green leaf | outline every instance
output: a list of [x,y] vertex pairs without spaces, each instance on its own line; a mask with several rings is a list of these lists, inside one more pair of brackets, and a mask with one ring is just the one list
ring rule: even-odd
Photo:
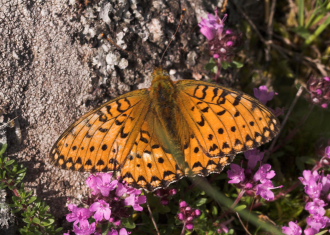
[[23,218],[22,220],[29,225],[31,223],[31,219],[29,218]]
[[207,201],[209,199],[205,198],[200,198],[200,199],[196,201],[196,206],[199,206],[197,207],[204,205]]
[[212,63],[209,63],[205,65],[205,69],[214,73],[217,73],[218,69],[217,65]]
[[132,219],[130,218],[125,218],[127,219],[123,219],[122,222],[124,227],[128,229],[134,229],[136,226]]
[[6,150],[8,145],[7,144],[3,144],[0,151],[0,156],[2,156],[4,154]]
[[318,27],[313,34],[309,36],[306,40],[305,44],[308,45],[312,43],[325,29],[327,29],[330,23],[330,18],[329,15],[325,22]]
[[211,212],[213,216],[217,216],[218,214],[218,207],[214,205],[213,205],[211,209]]
[[231,62],[237,67],[235,68],[242,68],[244,65],[245,64],[240,62],[236,61]]
[[56,221],[53,219],[46,219],[46,220],[41,222],[41,225],[44,226],[48,226],[54,223]]
[[322,235],[327,233],[328,231],[329,230],[326,230],[322,231],[316,234],[317,235]]
[[305,9],[304,2],[306,0],[298,0],[298,18],[299,26],[303,26],[304,24],[304,18],[305,20],[304,13]]
[[295,28],[292,30],[295,32],[300,36],[305,39],[308,39],[306,38],[310,37],[311,34],[310,34],[309,30],[302,26]]
[[12,160],[6,161],[5,164],[7,166],[12,165],[15,161],[13,158]]
[[235,206],[235,211],[241,211],[245,209],[246,209],[246,205],[240,205],[236,207]]
[[36,200],[37,198],[38,197],[34,196],[33,197],[32,196],[28,202],[28,204],[30,204]]
[[37,224],[40,224],[40,219],[36,217],[34,217],[32,221],[33,222]]
[[232,67],[231,63],[229,63],[225,61],[223,61],[222,64],[223,69],[227,69],[231,67]]

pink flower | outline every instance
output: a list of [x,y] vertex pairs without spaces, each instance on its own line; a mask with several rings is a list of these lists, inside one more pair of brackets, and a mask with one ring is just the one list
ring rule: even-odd
[[90,224],[87,222],[88,223],[80,224],[80,226],[74,225],[74,230],[72,231],[74,231],[76,235],[89,235],[94,233],[96,229],[96,225],[95,222],[91,224]]
[[276,175],[274,170],[271,170],[271,165],[267,164],[263,164],[265,165],[260,166],[259,170],[256,172],[253,178],[255,181],[259,181],[258,180],[262,183],[273,178]]
[[180,207],[180,212],[178,213],[178,217],[185,225],[185,226],[188,230],[192,230],[194,227],[193,220],[201,215],[201,211],[197,209],[194,209],[189,206],[187,202],[183,201],[179,203]]
[[116,195],[119,197],[121,197],[125,194],[126,194],[128,190],[126,186],[121,183],[118,183],[116,191]]
[[277,93],[273,92],[270,92],[267,86],[263,85],[258,88],[254,88],[254,96],[258,99],[259,99],[261,103],[265,104],[269,101],[273,99],[275,94]]
[[324,208],[326,205],[324,201],[320,199],[316,198],[311,202],[308,202],[305,207],[306,210],[309,211],[310,214],[319,215],[323,216],[325,213],[326,212]]
[[232,183],[236,184],[244,181],[245,179],[244,169],[242,168],[238,165],[233,163],[233,164],[230,165],[231,169],[232,170],[228,170],[228,176],[231,180],[228,181],[228,183]]
[[248,166],[250,169],[254,169],[258,162],[262,162],[261,161],[264,157],[264,153],[257,149],[253,149],[245,152],[244,153],[245,158],[248,160]]
[[117,230],[113,229],[109,232],[108,233],[107,235],[127,235],[131,233],[126,231],[128,230],[124,229],[126,228],[121,228],[119,232],[119,234]]
[[94,217],[96,221],[102,221],[103,219],[108,220],[110,219],[111,214],[111,210],[108,203],[107,203],[103,200],[99,200],[99,201],[92,204],[89,209],[91,212],[95,212]]
[[318,232],[322,229],[326,227],[330,222],[330,218],[326,216],[322,216],[317,214],[315,215],[310,215],[307,219],[307,223],[310,227],[314,229]]
[[72,213],[69,213],[66,217],[67,221],[72,222],[74,222],[74,224],[83,224],[87,222],[88,224],[88,220],[92,214],[88,209],[84,208],[79,208],[75,205],[74,204],[70,204],[69,203],[68,208]]
[[283,228],[282,226],[282,232],[286,234],[287,235],[300,235],[302,234],[302,230],[300,226],[296,223],[292,222],[289,222],[289,227],[284,226]]
[[104,196],[106,197],[109,196],[110,191],[117,187],[117,183],[118,185],[118,180],[112,180],[112,173],[98,173],[95,175],[91,175],[86,181],[87,185],[92,189],[92,194],[95,195],[100,193]]
[[139,205],[142,204],[146,203],[146,196],[139,196],[135,194],[130,194],[130,196],[126,198],[125,199],[125,205],[131,205],[133,207],[135,211],[142,211],[143,209],[144,208]]
[[208,14],[208,19],[203,19],[202,17],[202,21],[199,24],[201,33],[210,41],[214,39],[216,35],[221,34],[222,34],[224,27],[224,21],[226,20],[227,16],[226,14],[222,20],[216,15]]
[[322,187],[322,183],[319,182],[320,176],[317,171],[310,172],[312,171],[309,170],[304,170],[303,172],[303,176],[305,177],[299,177],[300,181],[305,185],[305,192],[312,198],[319,198],[321,194]]
[[323,176],[321,177],[320,182],[322,189],[321,188],[321,193],[320,197],[326,202],[330,203],[330,174],[329,174],[325,176]]
[[262,184],[258,184],[256,187],[256,194],[259,195],[265,199],[269,201],[274,200],[274,194],[271,190],[271,189],[275,189],[279,187],[274,187],[274,186],[271,180],[265,180]]

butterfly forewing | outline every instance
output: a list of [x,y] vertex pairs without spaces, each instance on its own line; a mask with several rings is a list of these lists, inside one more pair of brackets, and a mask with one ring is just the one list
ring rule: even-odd
[[116,170],[128,154],[133,144],[137,134],[134,130],[140,128],[149,108],[150,102],[147,90],[138,90],[129,93],[107,103],[85,115],[68,128],[58,140],[53,147],[50,154],[52,159],[55,164],[60,166],[65,169],[69,169],[85,171],[97,171]]
[[272,139],[277,133],[279,129],[277,119],[271,111],[258,101],[240,92],[220,86],[200,81],[192,81],[186,80],[177,82],[177,88],[179,92],[178,99],[178,104],[182,112],[204,152],[210,157],[219,157],[229,155],[234,155],[243,151],[255,148]]

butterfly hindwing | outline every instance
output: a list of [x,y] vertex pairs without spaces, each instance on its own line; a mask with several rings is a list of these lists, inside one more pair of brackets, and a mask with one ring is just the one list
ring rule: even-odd
[[176,83],[178,94],[178,104],[183,114],[204,152],[210,157],[218,157],[230,155],[234,155],[240,152],[255,148],[267,142],[273,138],[279,130],[277,119],[272,112],[257,100],[238,91],[209,83],[198,81],[183,80]]
[[159,134],[157,129],[159,122],[158,118],[154,114],[153,112],[149,112],[140,129],[130,153],[127,157],[127,160],[122,168],[121,174],[123,175],[123,179],[130,184],[152,191],[158,188],[165,188],[171,183],[176,181],[182,177],[183,173],[178,166],[174,156],[165,149],[161,143]]
[[202,147],[197,139],[193,134],[190,139],[189,144],[185,150],[184,149],[185,159],[188,164],[189,168],[189,169],[186,170],[186,175],[194,176],[195,175],[207,176],[212,173],[220,173],[226,165],[227,165],[232,162],[233,158],[233,156],[224,156],[216,158],[211,158],[204,152]]

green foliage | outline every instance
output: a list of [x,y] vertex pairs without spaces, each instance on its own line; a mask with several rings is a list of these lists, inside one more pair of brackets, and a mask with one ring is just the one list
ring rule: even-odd
[[47,204],[34,196],[32,191],[28,192],[26,190],[24,187],[23,180],[26,174],[26,168],[22,164],[18,164],[15,160],[11,160],[7,157],[4,154],[7,147],[5,144],[0,151],[0,189],[6,189],[11,191],[13,195],[11,198],[10,207],[12,208],[12,212],[17,215],[15,216],[21,220],[19,222],[20,226],[19,233],[25,235],[33,235],[38,234],[42,235],[47,234],[61,234],[62,228],[56,228],[55,222],[55,218],[49,213],[49,206],[45,205]]

